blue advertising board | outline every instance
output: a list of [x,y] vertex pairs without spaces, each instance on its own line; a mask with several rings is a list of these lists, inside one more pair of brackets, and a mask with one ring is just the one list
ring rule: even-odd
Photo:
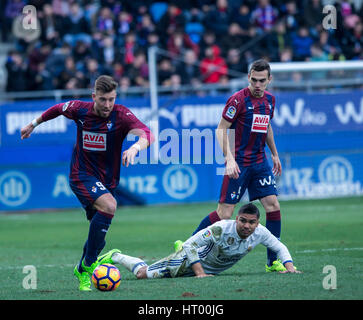
[[[348,93],[330,94],[281,93],[276,96],[276,109],[272,124],[284,171],[282,176],[277,179],[280,196],[287,198],[308,198],[363,194],[363,170],[361,164],[363,157],[363,90]],[[159,110],[157,140],[158,144],[152,146],[151,150],[143,151],[138,158],[138,164],[121,170],[120,186],[143,198],[147,204],[186,202],[217,201],[219,194],[223,171],[223,157],[215,137],[215,131],[228,95],[208,97],[163,97],[159,99]],[[10,103],[0,105],[0,211],[48,208],[61,208],[78,207],[79,203],[68,186],[69,163],[76,135],[76,125],[64,117],[59,117],[37,127],[30,139],[20,140],[20,129],[50,106],[55,105],[53,100]],[[140,119],[153,129],[153,122],[149,99],[140,98],[116,101],[129,107]],[[134,141],[132,137],[124,143],[124,149]]]

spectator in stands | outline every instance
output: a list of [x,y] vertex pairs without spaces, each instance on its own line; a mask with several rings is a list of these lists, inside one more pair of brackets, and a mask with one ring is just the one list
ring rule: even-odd
[[124,39],[126,34],[133,30],[134,26],[133,22],[133,18],[129,12],[125,11],[121,11],[118,15],[117,22],[116,20],[115,27],[117,42],[116,42],[118,46],[123,46],[124,44]]
[[45,63],[45,62],[50,54],[52,49],[50,45],[49,44],[45,44],[39,43],[39,44],[29,49],[28,62],[28,68],[30,72],[30,75],[35,77],[36,73],[38,72],[38,68],[41,63]]
[[220,50],[218,46],[214,45],[207,48],[205,54],[205,58],[201,62],[200,70],[201,72],[202,82],[207,83],[218,83],[221,77],[227,74],[227,65],[223,57],[220,56]]
[[286,27],[285,21],[283,20],[278,21],[268,37],[266,37],[267,52],[268,52],[272,61],[279,61],[280,55],[282,51],[289,47],[291,47],[291,39],[290,37],[291,33],[287,32]]
[[11,31],[13,22],[16,17],[22,14],[23,7],[25,6],[25,1],[21,0],[7,0],[5,7],[5,8],[4,20],[1,25],[2,27],[2,36],[5,42],[11,39],[10,38],[9,36],[13,33]]
[[[23,43],[21,39],[14,39],[20,55],[29,53],[29,59],[9,58],[8,68],[17,74],[22,74],[22,68],[16,63],[21,60],[20,66],[26,65],[27,72],[17,85],[15,81],[9,80],[13,84],[26,90],[37,88],[44,88],[48,84],[43,80],[50,76],[53,80],[48,83],[55,88],[75,87],[84,85],[80,76],[68,76],[68,80],[59,81],[60,74],[65,68],[66,57],[71,55],[79,72],[86,72],[86,61],[91,58],[97,60],[99,68],[109,74],[113,74],[120,82],[122,78],[128,79],[131,85],[147,85],[145,66],[136,82],[129,74],[139,74],[139,68],[134,65],[135,55],[140,49],[144,51],[144,58],[148,47],[155,45],[180,57],[184,55],[186,60],[203,62],[205,66],[212,66],[211,57],[206,57],[207,48],[212,46],[223,51],[218,58],[227,59],[230,70],[241,69],[247,71],[246,66],[253,61],[267,55],[267,59],[274,61],[290,61],[290,46],[293,51],[293,60],[302,61],[317,58],[316,53],[310,51],[312,44],[317,41],[330,60],[362,59],[362,19],[363,5],[356,9],[352,1],[338,0],[334,4],[338,13],[337,30],[326,30],[322,28],[324,0],[260,0],[256,1],[250,0],[200,0],[193,2],[185,0],[162,2],[135,0],[130,2],[117,0],[39,0],[35,1],[15,0],[1,1],[3,12],[1,26],[3,38],[8,38],[11,33],[10,27],[14,18],[20,14],[25,4],[36,4],[41,28],[41,34],[39,51],[31,51],[33,44]],[[174,73],[179,75],[182,84],[197,84],[201,82],[224,82],[230,78],[212,72],[213,77],[204,69],[203,81],[200,77],[195,77],[195,65],[173,61]],[[45,61],[41,53],[45,45],[50,45],[52,49]],[[237,59],[235,48],[242,48],[240,69],[235,63]],[[36,79],[33,85],[31,78]]]
[[119,81],[119,87],[121,98],[124,95],[130,95],[128,91],[129,87],[131,86],[131,82],[130,78],[126,76],[122,76]]
[[103,64],[105,68],[112,69],[112,64],[116,61],[122,60],[121,59],[121,55],[114,44],[114,42],[113,37],[109,36],[105,36],[103,39],[102,43],[102,47],[100,51],[100,58],[98,61]]
[[157,33],[159,34],[162,45],[166,45],[167,41],[171,35],[175,33],[176,31],[181,29],[184,30],[185,24],[185,18],[183,14],[181,9],[177,5],[177,0],[175,4],[174,2],[169,3],[167,10],[160,19],[157,23],[156,28]]
[[61,89],[65,87],[67,82],[72,78],[76,77],[77,71],[75,63],[73,56],[67,56],[65,62],[64,69],[60,74],[58,78],[58,89]]
[[297,34],[292,36],[292,43],[294,55],[294,60],[299,61],[304,61],[306,58],[310,57],[311,53],[310,49],[313,42],[313,38],[311,36],[309,32],[309,29],[305,26],[300,26],[300,27]]
[[177,67],[177,72],[181,77],[181,83],[186,85],[189,84],[195,83],[200,81],[199,78],[200,73],[199,68],[197,64],[198,62],[198,58],[194,51],[190,49],[186,49],[184,53],[183,63],[179,63]]
[[191,40],[188,34],[187,34],[182,30],[176,30],[176,32],[171,35],[170,36],[167,42],[167,49],[168,51],[172,56],[176,57],[182,54],[186,49],[190,49],[194,51],[197,56],[199,55],[199,46]]
[[275,8],[270,4],[270,0],[258,0],[258,4],[254,11],[253,9],[251,20],[252,20],[253,25],[257,27],[260,32],[267,32],[271,30],[277,19],[278,15],[276,8]]
[[203,35],[201,40],[199,44],[200,52],[199,58],[202,59],[205,57],[206,48],[213,45],[217,45],[217,39],[215,33],[211,30],[207,30]]
[[93,32],[97,31],[102,33],[104,34],[113,35],[114,33],[114,16],[110,8],[108,7],[101,7],[98,13],[93,17],[92,26]]
[[324,52],[328,54],[329,60],[345,60],[345,58],[339,45],[333,34],[325,30],[322,30],[319,35],[319,44]]
[[204,14],[199,8],[195,7],[192,7],[189,12],[188,10],[186,13],[186,18],[185,31],[189,36],[191,40],[192,41],[196,44],[200,44],[199,43],[203,34],[205,30],[205,27],[203,23],[204,15]]
[[64,44],[60,47],[55,48],[48,57],[46,61],[46,66],[47,70],[51,73],[52,77],[57,79],[64,68],[66,58],[72,54],[72,49],[69,44],[65,43],[62,43]]
[[245,44],[243,35],[242,30],[239,25],[235,22],[234,22],[229,25],[227,34],[225,34],[220,41],[222,54],[224,56],[226,56],[230,48],[235,48],[239,49]]
[[311,57],[307,60],[314,61],[328,61],[329,59],[329,58],[326,52],[324,52],[319,43],[313,43],[313,44],[311,47]]
[[65,21],[64,22],[65,34],[63,39],[72,46],[76,46],[77,41],[81,41],[85,43],[90,44],[91,43],[90,28],[88,23],[84,16],[83,10],[77,2],[73,2],[70,7],[70,16],[64,17]]
[[38,65],[38,69],[36,74],[34,78],[32,77],[33,81],[31,81],[31,83],[34,87],[30,89],[37,90],[51,90],[55,89],[54,83],[54,79],[49,71],[47,70],[46,65],[43,61]]
[[299,12],[295,1],[289,0],[286,4],[286,14],[283,19],[284,19],[285,24],[286,28],[286,31],[291,34],[292,32],[296,32],[301,24],[302,24],[301,17],[301,12]]
[[237,22],[242,30],[242,33],[246,34],[249,27],[250,27],[251,21],[251,12],[249,6],[247,5],[243,2],[237,11],[232,12],[231,19],[232,22]]
[[28,74],[27,73],[27,65],[22,56],[19,52],[15,51],[10,51],[5,65],[7,72],[8,77],[7,78],[6,91],[24,91],[28,89],[27,86],[28,83],[27,78]]
[[346,52],[347,55],[349,59],[360,59],[361,54],[363,50],[363,25],[361,20],[357,20],[357,22],[354,26],[352,31],[347,37],[347,47],[345,48]]
[[104,73],[97,60],[92,58],[88,58],[86,62],[86,68],[84,73],[85,75],[85,84],[86,88],[92,88],[95,82],[95,78],[96,80],[100,75],[104,74]]
[[159,46],[160,44],[159,40],[159,35],[155,32],[151,32],[147,37],[147,47],[155,46]]
[[324,18],[323,11],[323,6],[321,2],[321,0],[307,0],[305,3],[303,11],[304,15],[303,14],[305,24],[309,29],[310,33],[317,37],[318,33],[322,31],[322,22]]
[[60,40],[64,35],[64,27],[62,22],[62,18],[61,18],[53,13],[53,7],[49,4],[45,4],[41,12],[40,10],[38,15],[41,27],[41,41],[44,43],[48,43],[54,47],[58,44]]
[[74,57],[76,64],[77,68],[81,68],[83,67],[86,60],[91,57],[91,52],[90,48],[85,42],[81,41],[77,41],[77,42],[73,48],[72,49],[72,56]]
[[148,37],[151,33],[155,31],[155,26],[151,18],[150,14],[146,13],[142,15],[140,20],[139,23],[137,23],[136,27],[136,31],[138,35],[138,42],[140,46],[146,46],[148,41]]
[[139,51],[140,47],[137,43],[136,34],[132,31],[128,32],[125,37],[125,42],[123,50],[124,52],[123,58],[123,62],[126,66],[132,64],[135,58],[135,52]]
[[119,60],[115,60],[112,67],[112,77],[113,77],[115,81],[119,83],[120,79],[123,77],[124,73],[124,68],[122,64]]
[[131,64],[126,65],[126,74],[125,74],[131,81],[131,85],[134,86],[139,86],[144,87],[148,85],[148,66],[145,53],[141,50],[139,50],[134,54],[134,58]]
[[[246,63],[241,59],[241,55],[239,49],[236,48],[232,48],[228,50],[227,57],[227,61],[228,73],[229,79],[232,79],[238,77],[242,76],[243,73],[247,73],[248,71],[248,67]],[[242,75],[238,76],[238,74]]]
[[158,64],[158,80],[159,84],[163,86],[167,86],[170,85],[170,79],[172,75],[173,75],[175,70],[169,58],[163,58]]
[[217,0],[216,6],[207,13],[205,17],[204,23],[208,29],[213,31],[217,37],[224,36],[228,31],[229,25],[231,21],[231,16],[232,14],[228,5],[228,0]]

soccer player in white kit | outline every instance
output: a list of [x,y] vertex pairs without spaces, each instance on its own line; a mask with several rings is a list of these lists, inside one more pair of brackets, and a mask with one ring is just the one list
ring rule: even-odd
[[221,220],[202,230],[197,233],[184,242],[182,249],[148,266],[142,259],[115,252],[112,256],[113,263],[117,263],[122,265],[135,274],[138,279],[176,277],[190,276],[203,277],[217,274],[233,266],[256,246],[260,243],[275,252],[286,268],[282,273],[299,273],[294,266],[291,256],[286,246],[282,243],[265,227],[259,223],[260,214],[258,209],[253,203],[248,203],[240,208],[235,220]]

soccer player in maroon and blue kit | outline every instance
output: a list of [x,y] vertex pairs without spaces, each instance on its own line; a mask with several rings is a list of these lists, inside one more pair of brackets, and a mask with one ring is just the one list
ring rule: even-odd
[[[88,237],[83,249],[83,254],[79,264],[75,267],[74,272],[80,282],[79,290],[86,291],[90,290],[90,276],[95,268],[101,263],[111,263],[110,258],[115,251],[113,250],[98,258],[99,254],[105,246],[105,237],[117,207],[117,202],[113,195],[115,189],[119,183],[121,160],[124,165],[134,164],[135,157],[139,151],[146,148],[153,142],[154,138],[149,128],[139,121],[131,111],[123,105],[115,104],[117,83],[110,76],[100,76],[96,81],[92,96],[93,102],[74,100],[52,106],[39,117],[35,119],[21,130],[21,139],[28,138],[36,126],[43,122],[53,119],[61,115],[73,120],[77,126],[77,138],[72,157],[69,178],[71,188],[85,209],[87,218],[90,222]],[[138,141],[121,154],[123,141],[129,133],[139,136]]]
[[[281,228],[281,220],[280,207],[277,197],[275,175],[280,175],[282,169],[275,143],[271,122],[274,114],[275,98],[272,94],[265,90],[272,78],[269,64],[264,60],[257,60],[251,66],[248,76],[249,86],[233,94],[226,103],[217,131],[217,138],[225,156],[226,167],[217,210],[212,212],[202,220],[199,226],[193,234],[222,219],[228,219],[232,217],[235,206],[240,200],[247,188],[250,201],[259,199],[266,212],[266,227],[275,237],[280,238]],[[278,261],[275,253],[268,249],[266,271],[285,271],[284,266]],[[265,144],[267,144],[271,152],[273,168],[268,164],[265,152]],[[234,145],[230,145],[230,138],[227,134],[227,128],[233,136]],[[175,243],[177,249],[180,241]]]

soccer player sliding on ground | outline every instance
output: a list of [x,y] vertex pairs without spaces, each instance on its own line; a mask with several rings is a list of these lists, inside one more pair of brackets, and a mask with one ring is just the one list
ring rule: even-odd
[[[21,129],[21,139],[29,138],[34,128],[43,122],[53,119],[61,115],[73,120],[77,126],[77,140],[73,151],[69,179],[70,186],[82,205],[86,212],[87,218],[90,222],[88,237],[84,245],[82,256],[79,263],[73,270],[80,283],[79,287],[80,291],[89,291],[91,286],[90,277],[97,266],[101,263],[107,263],[115,250],[106,253],[101,259],[96,259],[105,245],[105,237],[115,213],[117,206],[117,202],[113,195],[115,190],[119,183],[121,160],[124,165],[134,164],[135,157],[139,151],[145,149],[153,142],[154,138],[148,127],[138,120],[132,112],[123,105],[115,104],[117,83],[110,76],[100,76],[95,82],[92,98],[93,102],[86,102],[74,100],[52,106],[39,117]],[[138,141],[121,154],[123,140],[130,133],[139,137]]]
[[294,266],[291,256],[286,246],[282,243],[265,227],[259,224],[260,211],[253,203],[248,203],[240,208],[235,220],[225,220],[219,221],[208,227],[198,232],[185,241],[179,251],[175,252],[168,256],[148,266],[142,259],[123,254],[119,252],[114,252],[111,258],[113,264],[119,264],[135,274],[138,279],[195,276],[200,278],[217,274],[233,266],[248,253],[252,251],[258,244],[262,244],[275,253],[285,265],[285,270],[279,273],[300,273]]

